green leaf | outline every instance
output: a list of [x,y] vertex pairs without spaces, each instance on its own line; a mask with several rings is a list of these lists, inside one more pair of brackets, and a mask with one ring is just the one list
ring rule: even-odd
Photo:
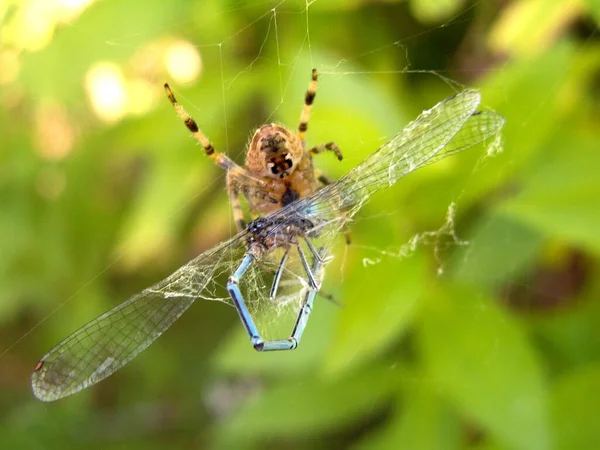
[[585,449],[593,449],[600,448],[600,435],[598,399],[600,398],[600,366],[596,365],[586,367],[570,373],[557,381],[552,388],[551,407],[553,422],[553,428],[556,438],[556,450]]
[[461,0],[412,0],[410,3],[411,9],[416,18],[423,23],[436,23],[451,18],[462,7],[463,1]]
[[297,436],[306,437],[326,431],[339,430],[370,415],[376,414],[384,405],[397,384],[395,371],[386,367],[374,369],[343,379],[322,380],[307,377],[295,382],[286,379],[278,386],[264,392],[247,403],[221,427],[220,437],[227,442],[246,442],[246,440],[269,439]]
[[[563,43],[535,58],[529,58],[514,62],[505,71],[494,73],[487,79],[482,87],[482,95],[483,103],[495,109],[507,119],[503,130],[504,152],[499,157],[507,176],[514,177],[515,173],[528,164],[540,152],[546,153],[546,144],[562,123],[562,119],[576,104],[562,102],[556,86],[562,86],[565,76],[565,67],[570,67],[577,62],[577,48],[567,43]],[[573,90],[562,95],[566,98],[577,98],[578,90]],[[580,74],[576,73],[574,85],[580,88],[583,81]],[[540,78],[540,72],[545,75]],[[551,91],[555,95],[548,95]]]
[[533,450],[550,449],[549,432],[546,414],[545,389],[540,369],[532,349],[516,323],[493,303],[492,299],[481,297],[466,288],[451,287],[447,292],[439,291],[427,301],[422,314],[421,342],[427,375],[442,394],[469,418],[509,448]]
[[398,399],[395,415],[377,432],[370,433],[355,449],[360,450],[377,450],[386,449],[395,450],[399,448],[426,450],[433,450],[442,449],[449,450],[461,448],[462,434],[461,425],[447,403],[425,383],[411,383],[406,396]]
[[510,55],[519,58],[526,58],[542,52],[552,44],[559,30],[567,27],[579,16],[584,12],[583,3],[579,0],[565,0],[558,2],[548,2],[544,0],[530,0],[526,1],[515,2],[504,8],[502,16],[490,33],[490,46],[497,52]]
[[587,364],[591,361],[600,361],[600,312],[600,271],[598,267],[587,273],[586,277],[590,282],[591,286],[582,287],[583,291],[572,299],[562,300],[564,303],[550,314],[544,314],[529,318],[528,326],[540,341],[544,343],[544,350],[550,358],[549,363],[554,370],[559,370],[571,367],[576,367]]
[[593,18],[595,19],[597,25],[598,24],[600,23],[600,0],[586,0],[585,2],[587,5]]
[[324,362],[324,370],[330,373],[338,373],[372,359],[379,353],[394,342],[396,338],[404,332],[411,321],[426,282],[426,269],[425,258],[416,256],[403,260],[387,257],[377,264],[364,266],[359,263],[351,264],[354,269],[348,276],[347,299],[340,311],[336,331],[328,346],[329,350]]
[[[499,210],[522,222],[552,236],[558,237],[600,254],[600,209],[597,205],[600,197],[600,159],[597,152],[600,147],[600,139],[594,135],[584,136],[571,133],[555,140],[536,169],[524,182],[520,193],[500,206]],[[559,183],[556,176],[560,176]]]
[[491,287],[507,281],[533,264],[542,244],[542,237],[537,231],[514,220],[498,214],[491,214],[477,220],[472,230],[465,234],[469,237],[467,246],[461,247],[453,255],[447,273],[456,277],[461,281]]

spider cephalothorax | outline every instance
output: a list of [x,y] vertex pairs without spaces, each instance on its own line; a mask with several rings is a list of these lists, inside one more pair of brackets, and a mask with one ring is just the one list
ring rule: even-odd
[[276,178],[283,178],[290,175],[296,168],[304,153],[304,147],[302,142],[298,136],[282,126],[275,124],[268,124],[260,127],[254,134],[249,145],[246,158],[246,168],[251,172],[257,175]]

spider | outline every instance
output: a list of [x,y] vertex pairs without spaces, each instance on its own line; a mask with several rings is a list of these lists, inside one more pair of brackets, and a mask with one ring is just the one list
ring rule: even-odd
[[247,228],[239,198],[242,193],[247,200],[250,212],[260,216],[267,215],[315,192],[320,184],[329,185],[332,181],[313,167],[313,156],[323,152],[333,152],[340,162],[343,157],[339,148],[333,141],[307,149],[305,138],[313,102],[316,95],[318,74],[314,68],[306,94],[298,128],[296,133],[282,125],[274,123],[263,125],[255,131],[247,147],[245,166],[241,167],[224,154],[216,151],[207,137],[199,128],[195,121],[177,101],[167,82],[164,86],[167,95],[178,115],[195,138],[202,146],[207,156],[217,165],[227,171],[227,190],[232,206],[235,223],[238,232]]

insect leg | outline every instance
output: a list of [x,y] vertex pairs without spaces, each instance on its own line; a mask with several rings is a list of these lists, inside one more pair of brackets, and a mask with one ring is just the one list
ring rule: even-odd
[[322,259],[321,255],[319,253],[312,244],[310,240],[309,239],[305,237],[304,239],[308,247],[314,258],[314,260],[320,262],[318,263],[323,263],[327,259]]
[[299,343],[309,318],[317,291],[312,290],[308,290],[305,295],[305,297],[293,330],[292,335],[290,339],[294,340],[297,346]]
[[[291,336],[287,339],[284,340],[270,341],[265,342],[262,351],[281,350],[294,349],[298,346],[312,310],[317,290],[312,289],[308,289],[305,295],[296,320]],[[321,267],[322,256],[320,254],[315,259],[310,273],[319,271]]]
[[[317,283],[315,279],[312,271],[309,265],[303,250],[299,244],[296,247],[298,251],[300,259],[305,270],[307,274],[310,287],[313,290],[318,291],[320,287]],[[312,253],[312,248],[311,251]]]
[[297,348],[297,341],[292,337],[285,339],[265,342],[259,332],[248,310],[239,287],[239,282],[247,270],[253,262],[254,257],[249,253],[247,253],[238,268],[230,278],[227,283],[227,289],[231,297],[235,307],[255,349],[259,351],[289,350]]
[[[312,268],[309,267],[303,252],[298,245],[300,257],[311,282],[311,286],[306,292],[290,337],[286,339],[268,341],[264,341],[251,317],[246,305],[239,287],[239,283],[247,270],[254,261],[254,257],[249,253],[246,254],[239,267],[229,279],[227,285],[227,289],[231,297],[254,348],[258,351],[292,350],[297,347],[309,318],[318,289],[312,272],[320,270],[321,264],[323,258],[318,251]],[[274,285],[279,283],[280,274],[283,269],[288,253],[286,252],[275,276]]]
[[286,250],[283,256],[276,272],[274,278],[270,293],[270,299],[273,300],[277,297],[276,296],[283,269],[287,260],[288,256],[289,249]]
[[227,288],[235,307],[255,349],[261,351],[263,348],[264,342],[247,308],[241,292],[239,288],[239,282],[248,268],[253,262],[253,256],[249,253],[247,253],[238,268],[230,278],[227,283]]
[[[311,313],[317,291],[311,289],[306,292],[304,300],[301,307],[290,339],[294,341],[298,345],[299,343]],[[317,251],[314,259],[312,271],[317,272],[321,269],[321,263],[324,259]]]

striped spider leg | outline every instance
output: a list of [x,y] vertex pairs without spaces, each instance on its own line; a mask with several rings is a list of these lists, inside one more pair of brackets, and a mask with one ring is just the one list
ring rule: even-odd
[[177,101],[168,83],[164,83],[164,88],[168,98],[172,104],[178,115],[188,129],[203,148],[207,156],[218,166],[227,171],[227,189],[229,198],[231,202],[234,218],[238,231],[241,231],[245,226],[242,209],[239,198],[239,186],[244,185],[249,189],[251,185],[252,187],[261,186],[261,181],[254,178],[227,156],[223,153],[216,151],[208,138],[199,128],[195,121],[184,109]]
[[[316,69],[312,69],[311,81],[307,90],[298,128],[298,135],[305,148],[305,139],[313,103],[316,95],[318,74]],[[343,158],[341,151],[335,142],[327,142],[329,143],[319,145],[312,148],[308,151],[309,155],[312,157],[320,153],[328,151],[332,152],[340,162]]]

